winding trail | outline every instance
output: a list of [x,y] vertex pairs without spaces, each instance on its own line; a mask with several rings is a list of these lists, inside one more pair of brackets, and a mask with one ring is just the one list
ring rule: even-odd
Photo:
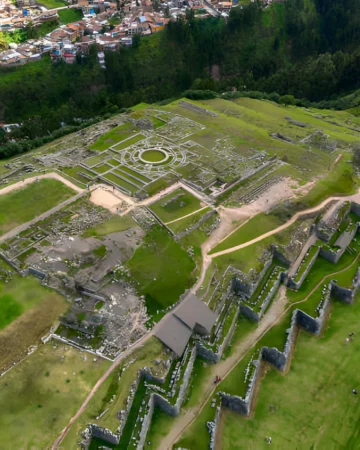
[[[295,305],[306,301],[319,286],[330,276],[334,276],[341,271],[324,277],[305,299],[291,305],[284,310],[285,296],[281,297],[280,301],[274,302],[272,306],[262,320],[256,330],[241,342],[239,344],[232,356],[216,365],[216,372],[222,379],[226,377],[253,345],[257,343],[266,333],[273,326]],[[360,202],[360,192],[350,196],[338,196],[330,197],[314,207],[298,212],[288,221],[279,227],[264,234],[250,241],[208,256],[208,252],[211,247],[207,240],[202,246],[203,265],[199,278],[188,294],[196,292],[201,285],[204,279],[206,271],[214,258],[240,249],[261,241],[289,227],[297,220],[305,215],[316,212],[320,210],[334,200],[352,200]],[[178,304],[174,309],[168,312],[155,326],[151,331],[121,354],[98,381],[90,392],[85,400],[77,412],[71,419],[68,424],[63,430],[52,446],[53,450],[58,449],[62,441],[65,437],[72,424],[78,419],[100,387],[118,365],[136,349],[142,345],[154,335],[165,319],[179,307]],[[182,422],[178,422],[181,426],[174,426],[162,444],[161,448],[171,448],[172,444],[178,440],[179,436],[187,429],[199,414],[214,391],[213,385],[213,381],[211,378],[211,386],[206,393],[203,400],[195,410],[195,416],[189,413],[184,416],[180,416]],[[148,204],[160,198],[179,187],[181,187],[193,193],[192,189],[180,182],[178,182],[155,196],[142,202],[139,202],[136,206],[143,204]],[[132,205],[127,209],[126,213],[130,211],[136,205]],[[358,256],[352,264],[358,259]],[[210,237],[209,241],[213,242]]]
[[289,220],[282,225],[251,240],[239,245],[221,251],[210,255],[209,254],[210,258],[215,258],[222,255],[230,253],[249,246],[261,241],[267,238],[284,230],[290,226],[294,223],[299,219],[309,214],[317,212],[333,201],[340,200],[344,201],[349,200],[360,201],[360,194],[358,193],[350,196],[342,196],[330,197],[322,202],[318,205],[314,207],[295,213]]

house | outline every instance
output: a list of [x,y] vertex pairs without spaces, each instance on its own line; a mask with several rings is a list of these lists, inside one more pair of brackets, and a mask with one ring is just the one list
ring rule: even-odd
[[15,50],[11,49],[5,51],[0,53],[0,65],[7,65],[5,66],[12,65],[18,65],[25,64],[28,60],[29,58],[23,55]]
[[119,49],[120,43],[120,37],[118,36],[113,36],[106,34],[102,35],[96,35],[96,43],[100,51],[114,51],[118,49]]

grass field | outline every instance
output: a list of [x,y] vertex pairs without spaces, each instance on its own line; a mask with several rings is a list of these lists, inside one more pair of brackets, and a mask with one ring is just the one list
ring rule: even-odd
[[93,228],[86,229],[82,236],[87,237],[93,236],[94,237],[101,237],[113,233],[127,230],[128,229],[137,226],[137,225],[129,215],[124,216],[120,216],[114,215],[107,221]]
[[[271,436],[273,445],[278,449],[297,448],[340,448],[353,449],[358,448],[359,436],[358,420],[360,411],[359,399],[352,394],[352,388],[359,388],[358,381],[360,343],[358,333],[358,316],[360,312],[360,295],[353,306],[334,303],[328,328],[322,337],[316,338],[304,332],[299,334],[291,368],[285,377],[272,369],[261,383],[254,417],[245,420],[238,415],[228,412],[224,413],[223,422],[223,435],[221,446],[224,450],[236,449],[267,448],[264,436]],[[351,331],[355,331],[355,338],[346,347],[345,338]]]
[[[83,16],[82,11],[77,9],[71,8],[72,9],[59,10],[58,13],[60,20],[61,25],[70,23],[75,22],[82,19]],[[57,0],[50,0],[52,2],[53,1],[57,4]],[[48,0],[46,0],[46,1],[50,1]]]
[[200,200],[184,189],[181,188],[176,190],[165,196],[159,200],[151,204],[150,207],[165,223],[179,218],[191,213],[201,208]]
[[211,250],[210,254],[218,252],[241,244],[249,241],[271,230],[276,228],[282,224],[282,221],[278,218],[274,216],[261,213],[252,218],[247,222],[245,223],[228,237]]
[[59,181],[54,179],[42,179],[25,187],[7,194],[0,196],[0,235],[18,226],[31,220],[70,197],[76,194],[74,191]]
[[145,295],[147,309],[150,314],[156,314],[158,310],[161,310],[175,303],[188,286],[189,288],[193,282],[191,274],[195,266],[194,262],[183,248],[177,243],[176,243],[168,232],[158,226],[154,226],[144,239],[144,243],[136,250],[133,256],[127,263],[136,286],[140,294]]
[[30,277],[23,278],[15,274],[9,283],[0,283],[0,367],[6,366],[10,364],[17,358],[22,357],[29,346],[37,343],[39,339],[47,333],[54,322],[66,309],[67,305],[65,299],[56,292],[42,286],[38,280]]
[[169,228],[176,234],[186,230],[186,229],[190,227],[199,221],[204,215],[205,214],[211,210],[211,209],[212,208],[208,207],[200,211],[182,219],[176,221],[170,224],[169,223]]
[[98,357],[95,363],[92,357],[65,345],[53,342],[43,345],[32,355],[0,379],[0,402],[7,407],[0,410],[1,434],[1,447],[5,449],[41,449],[50,448],[56,438],[68,422],[69,418],[75,413],[97,380],[109,366],[110,363]]
[[67,3],[61,0],[42,0],[39,2],[42,6],[43,5],[48,9],[52,9],[62,7],[67,5]]
[[89,147],[93,150],[103,151],[107,149],[111,146],[131,136],[136,132],[132,130],[130,122],[124,124],[114,128],[101,136],[97,141]]

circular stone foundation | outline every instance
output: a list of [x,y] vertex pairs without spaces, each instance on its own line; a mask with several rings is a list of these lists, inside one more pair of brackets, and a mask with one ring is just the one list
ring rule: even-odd
[[163,149],[161,148],[155,148],[151,149],[147,149],[142,151],[139,155],[139,160],[145,164],[162,164],[168,160],[169,158],[169,153]]

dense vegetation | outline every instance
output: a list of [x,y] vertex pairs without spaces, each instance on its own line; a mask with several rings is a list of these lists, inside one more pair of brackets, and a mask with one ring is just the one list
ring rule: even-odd
[[[288,95],[314,102],[327,100],[326,107],[332,106],[335,97],[344,96],[360,87],[360,3],[356,0],[293,0],[288,2],[274,4],[265,10],[260,2],[252,3],[246,7],[233,8],[227,21],[219,18],[196,20],[191,10],[185,19],[169,23],[164,32],[142,38],[135,36],[133,46],[106,54],[106,70],[101,69],[97,60],[96,48],[91,49],[89,57],[79,57],[75,65],[60,64],[53,66],[47,59],[18,68],[0,69],[0,121],[7,123],[23,121],[24,125],[15,138],[33,139],[50,133],[64,123],[71,125],[77,120],[107,113],[117,112],[119,108],[126,108],[142,101],[150,103],[178,96],[186,89],[215,91],[248,90]],[[333,107],[357,107],[359,95],[354,94],[349,97],[349,102],[336,100]],[[6,137],[0,134],[0,142],[5,143]]]

